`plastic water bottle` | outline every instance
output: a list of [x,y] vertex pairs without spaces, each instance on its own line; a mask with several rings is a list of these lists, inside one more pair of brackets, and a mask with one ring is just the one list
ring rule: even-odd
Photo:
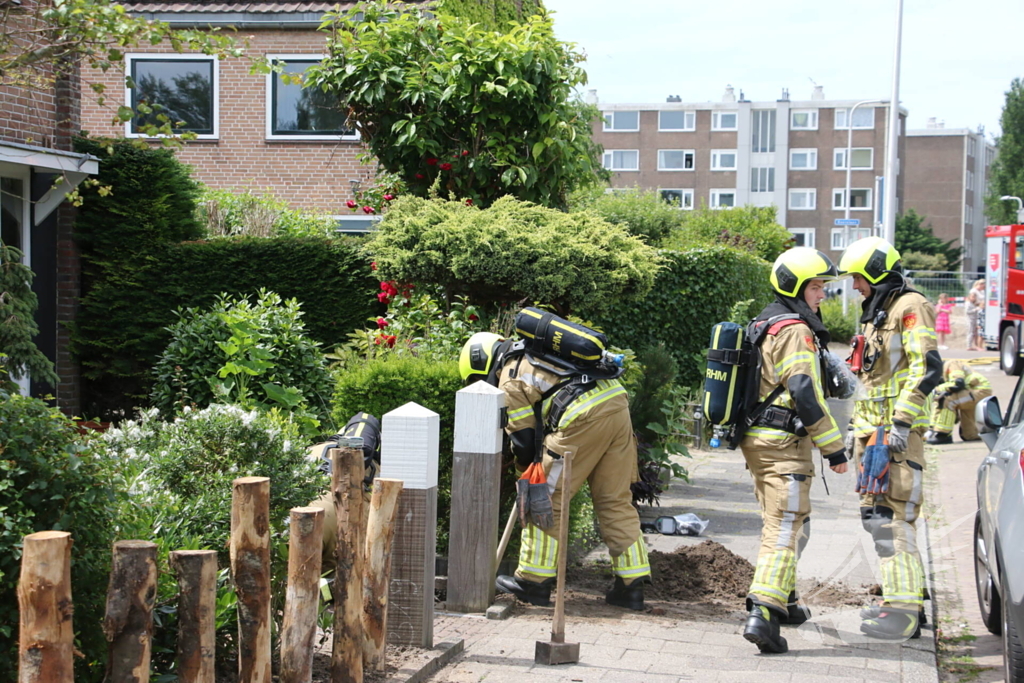
[[624,354],[615,354],[606,350],[602,352],[602,361],[609,364],[612,364],[618,367],[623,367],[624,363]]
[[713,433],[712,437],[709,441],[710,448],[719,448],[721,445],[721,438],[726,434],[726,429],[721,426],[715,426],[713,429]]

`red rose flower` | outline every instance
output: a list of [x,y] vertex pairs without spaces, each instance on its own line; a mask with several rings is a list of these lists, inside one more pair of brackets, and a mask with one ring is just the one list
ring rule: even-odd
[[375,213],[375,209],[373,207],[369,206],[365,206],[361,208],[365,214],[373,214]]
[[426,163],[428,166],[432,166],[436,165],[438,160],[435,158],[431,157],[426,159]]
[[467,319],[473,322],[479,320],[478,316],[474,314],[470,314]]
[[351,209],[355,209],[357,207],[357,203],[353,200],[349,200],[346,202],[346,206]]
[[390,298],[386,292],[380,292],[377,296],[380,303],[389,304],[390,302]]
[[446,162],[440,165],[440,169],[446,171],[451,170],[452,166],[451,164]]
[[377,265],[375,261],[373,262],[371,262],[371,269],[372,271],[376,271],[377,269]]
[[465,200],[465,204],[468,206],[472,206],[473,204],[473,200],[470,198]]
[[414,175],[417,180],[421,180],[425,178],[424,177],[422,174],[418,173]]
[[386,319],[382,317],[378,317],[376,321],[379,329],[383,329],[387,327],[389,323]]
[[469,155],[469,151],[467,150],[463,150],[461,154],[464,157]]
[[390,194],[387,194],[383,195],[383,200],[386,201],[391,201],[394,199],[394,195]]

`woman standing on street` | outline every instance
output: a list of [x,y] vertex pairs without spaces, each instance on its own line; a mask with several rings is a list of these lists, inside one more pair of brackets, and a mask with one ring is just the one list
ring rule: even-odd
[[982,343],[979,330],[979,317],[984,301],[984,279],[978,279],[973,285],[966,298],[965,306],[967,318],[967,337],[968,349],[973,351],[982,350]]

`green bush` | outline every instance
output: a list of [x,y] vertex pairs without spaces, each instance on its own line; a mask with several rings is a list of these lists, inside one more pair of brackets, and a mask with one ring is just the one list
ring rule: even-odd
[[770,263],[793,244],[793,236],[787,229],[776,222],[776,207],[761,207],[747,206],[728,209],[713,209],[703,206],[693,211],[685,212],[681,227],[662,243],[664,247],[679,250],[714,244],[731,247],[754,254]]
[[329,349],[345,341],[349,332],[362,326],[366,318],[382,309],[375,297],[378,287],[358,241],[349,239],[279,238],[241,238],[226,240],[156,245],[143,257],[111,263],[104,278],[86,295],[72,333],[74,350],[80,360],[86,381],[83,405],[90,416],[131,415],[134,408],[144,404],[152,388],[151,370],[170,340],[169,326],[176,322],[176,309],[213,306],[219,292],[244,298],[265,287],[285,298],[298,300],[304,312],[303,320],[309,337]]
[[0,682],[13,683],[17,677],[17,642],[18,604],[16,596],[23,536],[43,530],[69,530],[73,539],[71,575],[77,648],[85,655],[77,661],[78,681],[95,681],[102,677],[107,643],[101,630],[110,561],[110,547],[114,536],[115,496],[110,482],[115,466],[102,450],[93,448],[85,438],[78,435],[72,421],[40,400],[21,396],[0,388],[0,558]]
[[590,314],[585,307],[580,313],[603,330],[615,345],[640,350],[662,342],[678,363],[678,383],[684,386],[695,386],[702,381],[705,354],[712,324],[729,318],[732,307],[738,301],[754,299],[752,308],[762,307],[770,300],[769,264],[753,255],[721,246],[710,246],[686,251],[662,251],[661,255],[667,264],[659,273],[651,291],[642,301],[618,302],[612,313]]
[[831,336],[833,342],[845,344],[858,332],[858,321],[861,311],[857,296],[853,296],[849,302],[847,316],[842,314],[842,297],[834,297],[823,302],[820,308],[820,312],[825,326]]
[[178,311],[179,321],[170,327],[171,341],[154,367],[155,383],[151,396],[153,404],[167,417],[187,403],[203,407],[230,397],[232,403],[273,405],[278,402],[267,383],[282,391],[294,387],[321,421],[329,419],[330,381],[323,355],[318,345],[306,336],[299,303],[293,299],[284,301],[274,292],[261,291],[254,303],[221,295],[210,309],[203,310],[194,308]]
[[608,192],[606,188],[594,187],[579,190],[571,195],[569,206],[570,211],[588,210],[598,215],[609,223],[625,226],[631,235],[640,237],[648,244],[659,245],[670,233],[681,225],[684,219],[682,211],[663,200],[657,190],[646,190],[639,187]]
[[428,200],[412,197],[398,198],[390,209],[370,243],[382,279],[440,286],[449,300],[462,293],[475,303],[507,303],[524,299],[552,304],[562,315],[584,304],[594,311],[606,311],[627,300],[644,296],[653,284],[660,262],[657,252],[620,226],[612,226],[589,212],[568,214],[506,197],[497,200],[489,209],[480,209],[458,201]]
[[0,371],[0,386],[14,392],[16,385],[11,379],[11,374],[18,376],[29,375],[33,381],[46,382],[55,387],[58,380],[52,362],[38,349],[32,338],[40,332],[34,316],[38,305],[38,298],[31,285],[34,276],[31,270],[22,263],[22,252],[0,241],[0,322]]
[[209,236],[227,236],[248,235],[256,237],[289,236],[330,237],[336,234],[337,222],[330,214],[314,211],[303,211],[290,208],[287,202],[276,199],[270,189],[258,194],[251,189],[240,191],[230,189],[218,190],[206,188],[199,199],[198,217]]

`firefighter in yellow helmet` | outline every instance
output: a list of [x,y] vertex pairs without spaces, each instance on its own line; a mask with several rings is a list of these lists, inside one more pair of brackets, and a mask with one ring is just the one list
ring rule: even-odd
[[[511,343],[492,333],[477,333],[464,345],[460,358],[460,371],[465,381],[485,380],[505,392],[510,447],[520,470],[533,463],[538,441],[538,430],[542,430],[543,466],[552,495],[554,526],[545,529],[530,524],[522,530],[519,564],[514,576],[497,576],[496,588],[541,607],[550,604],[550,595],[556,576],[559,545],[557,537],[562,485],[562,457],[568,452],[573,459],[570,498],[588,481],[603,540],[611,555],[615,583],[605,598],[609,604],[636,610],[644,609],[643,585],[649,581],[650,567],[637,510],[632,506],[631,483],[638,480],[637,449],[630,418],[626,391],[617,379],[601,380],[567,386],[544,398],[544,394],[562,379],[526,354],[505,358]],[[542,406],[543,424],[537,424],[534,407],[540,401]]]
[[862,362],[858,375],[865,387],[866,397],[856,402],[852,426],[846,442],[859,465],[870,435],[879,427],[886,427],[890,454],[888,491],[880,494],[861,494],[861,523],[871,535],[880,561],[883,604],[862,611],[861,631],[873,637],[898,640],[919,636],[923,609],[924,574],[916,538],[916,522],[923,503],[923,470],[925,465],[922,434],[928,426],[927,397],[942,380],[942,362],[937,349],[934,309],[924,296],[911,288],[904,279],[899,252],[887,241],[878,237],[868,237],[852,243],[840,257],[840,273],[853,275],[853,287],[864,296],[860,320],[864,341]]
[[752,414],[765,407],[739,444],[755,484],[755,492],[762,514],[761,543],[754,576],[747,598],[748,615],[743,636],[764,652],[786,653],[788,646],[779,629],[779,622],[797,624],[806,620],[810,612],[796,601],[796,563],[809,535],[810,487],[814,471],[812,448],[818,448],[834,472],[846,473],[848,465],[841,431],[827,408],[824,383],[825,367],[819,352],[826,351],[830,338],[818,312],[821,303],[826,297],[825,284],[838,276],[836,267],[826,255],[812,248],[800,247],[783,252],[773,265],[770,277],[776,300],[762,310],[747,329],[762,337],[758,406]]
[[932,396],[931,431],[926,436],[926,442],[930,444],[949,444],[953,442],[952,434],[953,428],[958,419],[960,423],[960,436],[963,441],[971,441],[980,439],[974,415],[975,407],[978,401],[992,395],[992,388],[988,379],[979,373],[973,372],[965,361],[957,360],[949,360],[944,363],[943,377],[945,381],[936,388]]

